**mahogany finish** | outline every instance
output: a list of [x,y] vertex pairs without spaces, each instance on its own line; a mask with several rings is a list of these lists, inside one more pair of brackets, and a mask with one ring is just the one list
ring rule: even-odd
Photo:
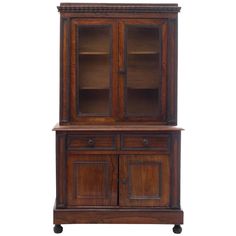
[[[58,8],[61,13],[61,64],[60,125],[70,125],[84,123],[92,124],[97,123],[106,124],[113,124],[118,122],[129,123],[134,121],[139,122],[147,122],[152,121],[159,125],[164,124],[173,125],[177,125],[177,71],[176,67],[177,63],[177,47],[176,43],[177,39],[177,13],[179,9],[176,4],[158,5],[146,5],[142,4],[132,5],[105,4],[100,5],[86,4],[63,4]],[[153,48],[153,40],[149,41],[150,37],[144,36],[141,39],[141,44],[136,42],[138,37],[134,37],[132,31],[127,32],[129,28],[141,27],[148,29],[158,29],[159,35],[159,45]],[[110,41],[110,50],[109,59],[106,63],[110,65],[110,83],[109,85],[107,79],[108,71],[104,63],[103,70],[99,69],[89,70],[92,65],[101,66],[108,54],[107,50],[104,51],[104,46],[99,46],[97,42],[101,42],[102,38],[105,45]],[[106,39],[103,32],[101,37],[95,33],[89,42],[88,36],[92,34],[81,33],[80,28],[87,29],[102,27],[106,27],[111,31]],[[79,100],[82,102],[78,93],[78,77],[80,81],[79,86],[83,85],[90,89],[99,88],[95,94],[91,90],[84,93],[86,104],[79,104]],[[101,88],[110,90],[109,105],[109,113],[101,115],[107,111],[101,108],[107,105],[104,93],[102,94]],[[86,116],[82,115],[78,115],[78,107],[85,111],[90,108],[95,113]],[[159,100],[159,106],[152,105],[153,98]],[[133,50],[136,44],[136,51],[132,50],[128,53],[127,48],[128,42]],[[151,92],[153,86],[158,86],[158,93]],[[161,61],[156,61],[155,53],[161,55]],[[137,113],[137,105],[143,110],[143,114]],[[146,17],[140,17],[139,13],[146,12]],[[159,63],[160,65],[160,71],[154,72]],[[88,43],[85,48],[81,46],[86,40]],[[91,102],[92,94],[98,97]],[[114,14],[108,19],[106,17],[111,12]],[[113,12],[120,14],[124,12],[127,15],[115,15]],[[102,11],[104,16],[96,14]],[[156,16],[149,15],[156,11]],[[143,46],[148,42],[149,48]],[[90,51],[87,50],[90,41]],[[151,114],[154,109],[156,114]],[[170,18],[168,12],[172,12]],[[134,84],[136,89],[132,90],[129,88],[134,88]],[[126,112],[135,113],[131,115]],[[152,76],[156,74],[156,79]],[[144,81],[143,76],[147,77]],[[91,12],[94,12],[91,18]],[[84,59],[81,62],[82,55]],[[99,80],[93,79],[99,77]]]
[[100,149],[105,150],[109,150],[116,149],[116,142],[115,144],[116,137],[113,135],[108,134],[96,135],[93,134],[89,135],[87,134],[81,135],[72,134],[68,136],[67,144],[68,146],[68,150],[98,150]]
[[67,163],[67,197],[67,207],[72,208],[77,208],[81,206],[110,206],[117,205],[117,179],[118,163],[117,156],[113,155],[80,155],[73,153],[69,153]]
[[169,159],[167,155],[121,155],[119,162],[119,179],[120,177],[119,186],[119,205],[124,206],[131,207],[129,206],[144,207],[150,206],[169,207],[169,180],[170,182],[169,175],[170,177],[169,168]]
[[121,149],[124,150],[160,150],[167,151],[168,153],[170,144],[169,136],[165,134],[149,134],[142,133],[138,134],[130,134],[122,135],[121,138]]
[[177,224],[183,224],[183,211],[179,210],[171,209],[151,209],[145,208],[141,210],[137,208],[127,209],[126,208],[118,209],[117,208],[109,209],[83,208],[77,209],[54,209],[54,224],[79,224],[81,223],[85,224],[87,223],[91,224],[98,223],[100,224],[105,223],[114,224],[112,223],[119,224],[173,224],[174,221],[176,225]]
[[183,222],[183,212],[180,206],[180,142],[182,129],[175,126],[177,122],[177,16],[180,9],[177,4],[98,4],[62,3],[58,8],[61,15],[60,54],[60,122],[53,129],[56,133],[56,200],[54,210],[54,233],[61,233],[63,229],[60,224],[91,223],[118,223],[157,224],[174,224],[174,233],[180,233]]

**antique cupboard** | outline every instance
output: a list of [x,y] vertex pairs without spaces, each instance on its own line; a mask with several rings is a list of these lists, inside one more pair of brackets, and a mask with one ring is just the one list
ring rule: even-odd
[[177,16],[180,9],[177,4],[98,4],[62,3],[58,8],[61,15],[60,40],[60,123],[55,126],[56,136],[56,200],[54,210],[54,233],[62,232],[62,224],[87,223],[131,223],[174,224],[173,232],[180,233],[183,222],[183,212],[180,206],[180,144],[181,128],[177,128]]

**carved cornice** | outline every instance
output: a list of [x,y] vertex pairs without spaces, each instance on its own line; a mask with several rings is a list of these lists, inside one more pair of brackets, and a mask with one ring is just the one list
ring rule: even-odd
[[177,13],[179,12],[181,8],[176,4],[93,4],[67,3],[63,3],[59,6],[58,7],[58,11],[62,13],[64,12],[83,13]]

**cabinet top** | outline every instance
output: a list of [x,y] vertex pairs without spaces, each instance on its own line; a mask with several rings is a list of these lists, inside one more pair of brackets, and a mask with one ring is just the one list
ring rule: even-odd
[[114,13],[112,12],[121,13],[177,13],[179,12],[181,8],[176,4],[110,4],[108,3],[104,4],[82,3],[62,3],[57,7],[59,12],[63,13],[64,12],[94,13],[92,12],[101,13]]

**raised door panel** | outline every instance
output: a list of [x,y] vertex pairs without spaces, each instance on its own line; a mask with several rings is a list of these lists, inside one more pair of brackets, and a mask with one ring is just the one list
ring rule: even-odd
[[124,206],[151,207],[169,207],[170,186],[170,182],[169,163],[168,155],[120,155],[119,168],[120,175],[119,182],[119,202],[120,206]]
[[126,19],[120,21],[119,28],[119,70],[121,79],[120,80],[120,94],[122,94],[120,105],[121,115],[126,120],[152,120],[164,123],[166,122],[167,98],[167,45],[168,25],[166,20],[142,19]]
[[117,205],[117,172],[118,168],[117,163],[117,156],[107,155],[91,155],[69,154],[68,158],[67,167],[68,174],[67,179],[67,203],[68,207],[91,206],[96,206]]
[[85,121],[114,121],[117,111],[115,104],[117,97],[117,65],[116,67],[118,44],[117,27],[114,20],[104,19],[98,19],[94,20],[88,19],[75,19],[72,20],[71,27],[71,66],[70,101],[71,110],[70,108],[72,122]]

